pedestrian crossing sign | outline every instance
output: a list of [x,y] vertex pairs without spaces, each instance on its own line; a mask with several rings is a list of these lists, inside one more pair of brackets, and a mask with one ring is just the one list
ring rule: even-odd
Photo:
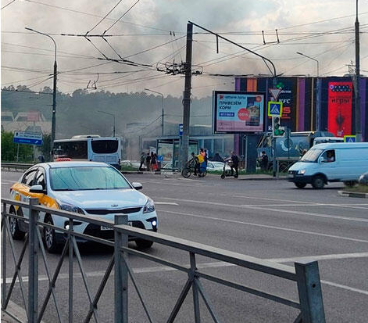
[[268,104],[268,116],[271,117],[281,117],[282,115],[282,113],[283,103],[278,101],[269,101]]
[[356,142],[356,136],[354,135],[345,135],[344,138],[344,142],[350,143],[351,142]]

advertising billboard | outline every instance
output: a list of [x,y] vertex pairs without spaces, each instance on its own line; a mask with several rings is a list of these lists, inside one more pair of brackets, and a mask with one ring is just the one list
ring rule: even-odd
[[352,82],[329,82],[328,87],[328,131],[334,133],[338,137],[343,137],[347,135],[351,135],[352,115],[352,99],[353,89]]
[[260,132],[264,131],[264,122],[265,104],[264,93],[233,92],[223,91],[213,91],[214,114],[214,133],[229,133]]

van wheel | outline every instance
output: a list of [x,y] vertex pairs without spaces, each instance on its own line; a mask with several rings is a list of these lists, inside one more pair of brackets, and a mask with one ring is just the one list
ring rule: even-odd
[[[14,240],[21,240],[24,238],[25,234],[25,232],[21,231],[19,227],[19,224],[18,219],[12,218],[14,217],[9,217],[9,221],[10,231],[11,235]],[[11,208],[9,213],[15,215],[16,213],[14,209],[12,208]],[[22,212],[18,212],[20,216],[20,214]]]
[[297,188],[301,189],[306,188],[304,187],[308,184],[304,183],[303,183],[298,182],[294,183]]
[[[60,250],[60,246],[56,241],[56,237],[55,230],[52,228],[48,227],[44,227],[43,230],[43,235],[45,243],[45,247],[48,252],[52,253],[56,253]],[[51,218],[49,217],[48,216],[45,220],[45,223],[51,225],[53,225],[53,222]]]
[[153,245],[153,241],[150,241],[142,239],[137,239],[135,242],[137,246],[137,248],[142,250],[144,249],[148,249]]
[[325,184],[324,182],[324,178],[321,176],[315,176],[312,181],[312,184],[313,188],[317,189],[321,189],[323,188]]
[[358,183],[355,181],[347,181],[343,182],[345,186],[350,187],[352,187],[356,185]]

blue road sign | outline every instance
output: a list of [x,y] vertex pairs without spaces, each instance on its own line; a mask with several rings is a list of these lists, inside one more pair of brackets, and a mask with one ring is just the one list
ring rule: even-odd
[[42,140],[36,139],[19,138],[13,138],[13,142],[15,143],[22,144],[39,145],[38,146],[42,145]]
[[344,136],[344,142],[356,142],[356,136],[354,135],[348,135]]
[[19,144],[23,144],[38,145],[38,146],[42,145],[42,133],[26,132],[20,132],[18,131],[14,133],[13,142]]
[[183,124],[179,124],[179,136],[182,136],[183,134]]
[[283,103],[278,101],[269,101],[268,104],[268,116],[273,117],[281,117],[282,113]]

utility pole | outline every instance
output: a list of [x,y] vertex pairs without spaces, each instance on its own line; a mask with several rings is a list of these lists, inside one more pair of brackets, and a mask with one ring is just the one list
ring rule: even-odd
[[359,31],[358,8],[358,0],[356,0],[356,10],[355,33],[355,50],[356,72],[356,76],[355,103],[355,129],[356,141],[361,141],[361,124],[360,97],[360,46]]
[[179,165],[180,172],[184,167],[188,159],[189,141],[190,114],[191,89],[192,67],[192,47],[193,29],[193,25],[190,21],[187,24],[187,38],[186,51],[185,74],[185,84],[183,96],[183,134],[181,138],[180,146]]
[[162,136],[164,136],[164,97],[163,93],[145,88],[146,91],[152,92],[160,95],[161,97],[162,103],[161,101],[162,105],[161,122],[162,130]]
[[52,115],[52,122],[50,150],[50,154],[52,154],[53,147],[56,133],[56,100],[57,80],[57,46],[55,40],[50,35],[27,27],[25,27],[26,30],[43,35],[49,38],[53,41],[55,50],[54,70],[53,73],[53,94]]
[[116,134],[115,127],[115,114],[110,113],[103,111],[98,110],[98,112],[103,113],[109,115],[113,117],[113,136],[114,138]]

